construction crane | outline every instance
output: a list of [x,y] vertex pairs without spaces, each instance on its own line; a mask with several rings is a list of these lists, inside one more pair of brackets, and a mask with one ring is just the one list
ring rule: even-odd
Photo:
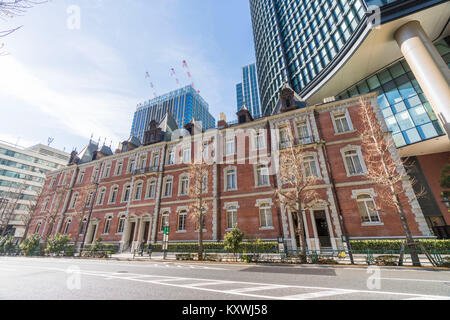
[[150,87],[152,88],[153,92],[155,98],[159,97],[158,96],[156,92],[155,88],[150,76],[149,72],[147,70],[145,78],[148,79],[149,79],[150,83]]
[[180,82],[177,76],[174,68],[171,68],[170,72],[172,77],[175,78],[176,82],[178,87],[182,87],[180,86]]
[[[191,83],[191,85],[195,90],[195,84],[194,84],[192,76],[186,60],[183,60],[183,67],[186,71],[188,77]],[[196,91],[199,93],[200,93],[200,90]]]

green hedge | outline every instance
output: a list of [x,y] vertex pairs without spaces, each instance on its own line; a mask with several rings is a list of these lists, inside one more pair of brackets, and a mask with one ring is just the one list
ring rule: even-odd
[[[378,251],[401,250],[401,247],[403,240],[363,240],[359,241],[351,241],[352,251],[365,251],[369,250]],[[450,252],[450,240],[419,240],[424,246],[428,250],[434,252]]]
[[[248,252],[256,252],[278,253],[278,242],[263,242],[259,244],[256,249],[255,243],[249,242],[241,242],[239,250],[241,252],[245,251]],[[170,252],[189,252],[196,253],[198,250],[198,243],[194,242],[188,242],[186,243],[169,243],[168,250]],[[204,242],[203,247],[205,252],[229,252],[224,249],[224,242]],[[162,252],[162,243],[152,244],[152,252]]]

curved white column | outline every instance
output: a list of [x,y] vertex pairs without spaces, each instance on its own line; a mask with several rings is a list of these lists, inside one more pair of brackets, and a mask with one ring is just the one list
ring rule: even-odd
[[434,111],[440,120],[450,138],[450,90],[449,86],[450,80],[450,72],[447,65],[421,26],[419,21],[411,21],[399,28],[396,32],[394,36],[404,56]]

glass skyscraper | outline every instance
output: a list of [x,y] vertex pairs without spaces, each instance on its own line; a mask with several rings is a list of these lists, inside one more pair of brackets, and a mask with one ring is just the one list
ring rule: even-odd
[[240,83],[236,86],[237,104],[237,112],[243,107],[244,103],[249,110],[253,118],[258,118],[262,116],[262,112],[261,108],[259,90],[256,64],[250,64],[242,68],[242,83]]
[[[373,91],[379,91],[379,102],[389,128],[393,131],[396,144],[401,147],[444,135],[443,120],[439,121],[436,110],[448,108],[448,104],[428,101],[432,95],[422,88],[424,81],[416,80],[416,74],[421,72],[407,64],[415,60],[406,61],[403,56],[402,45],[394,38],[402,24],[418,20],[447,65],[449,61],[449,41],[446,26],[450,12],[448,2],[440,0],[417,1],[405,0],[250,0],[263,115],[270,115],[273,111],[282,85],[286,82],[310,105],[320,103],[327,97],[343,98]],[[378,5],[381,18],[367,8],[373,9]],[[379,17],[380,28],[374,29],[370,22],[376,22]]]
[[175,120],[179,128],[183,128],[185,124],[189,123],[193,120],[202,121],[203,130],[207,130],[215,127],[215,118],[209,112],[209,105],[191,85],[185,87],[171,92],[161,96],[138,105],[135,113],[131,130],[131,135],[143,140],[144,134],[152,120],[159,122],[163,120],[167,113],[171,113]]

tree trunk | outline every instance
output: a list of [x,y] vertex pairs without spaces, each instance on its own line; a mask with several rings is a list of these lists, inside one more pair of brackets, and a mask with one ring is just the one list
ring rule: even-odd
[[202,214],[200,214],[199,217],[198,225],[199,225],[198,244],[198,261],[203,261],[203,231],[202,218]]
[[416,250],[416,246],[405,215],[404,212],[403,207],[397,194],[395,194],[395,198],[396,202],[398,205],[399,212],[398,213],[400,217],[403,229],[405,233],[406,237],[407,249],[411,250],[410,251],[413,266],[421,266],[420,260]]
[[301,245],[301,263],[306,263],[307,249],[307,243],[305,230],[304,225],[304,221],[302,211],[302,207],[300,203],[298,205],[299,210],[297,212],[298,223],[298,227]]

